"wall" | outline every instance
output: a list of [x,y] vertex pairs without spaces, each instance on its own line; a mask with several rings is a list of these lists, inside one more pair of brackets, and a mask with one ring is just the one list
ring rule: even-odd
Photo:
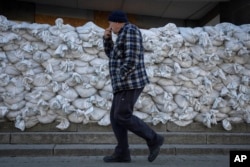
[[[102,27],[107,27],[107,22],[106,18],[108,17],[109,12],[97,11],[77,9],[73,9],[69,8],[55,6],[43,5],[35,5],[32,3],[14,1],[8,2],[10,1],[0,1],[0,14],[5,16],[9,19],[12,20],[24,21],[32,23],[33,22],[49,24],[54,24],[55,18],[59,18],[59,17],[64,19],[65,24],[70,24],[76,26],[82,25],[88,21],[92,21],[96,24]],[[189,26],[194,26],[196,22],[186,21],[185,24],[183,20],[175,19],[167,19],[156,17],[144,16],[132,15],[128,15],[130,22],[134,23],[139,26],[143,28],[157,27],[166,25],[167,23],[172,22],[179,26],[183,26],[188,23]]]
[[231,0],[230,2],[222,3],[220,4],[221,22],[228,22],[233,23],[237,25],[246,24],[250,23],[250,10],[249,12],[250,5],[250,1],[248,0]]
[[11,1],[7,0],[3,0],[1,1],[0,2],[0,15],[3,15],[8,17],[8,19],[13,20],[21,21],[32,22],[30,23],[34,22],[35,18],[35,4],[31,3],[23,2]]
[[[103,50],[102,37],[104,29],[91,22],[76,27],[65,23],[63,19],[57,18],[54,25],[44,24],[17,23],[7,20],[5,16],[0,16],[0,94],[0,121],[12,121],[18,129],[23,130],[35,126],[39,123],[46,124],[58,122],[57,129],[67,129],[71,122],[86,124],[93,121],[102,126],[109,125],[109,112],[113,95],[108,72],[108,60]],[[143,36],[143,43],[145,50],[145,64],[151,84],[147,85],[135,106],[135,115],[142,119],[155,125],[162,123],[172,122],[179,126],[185,126],[194,122],[198,122],[209,128],[221,121],[225,130],[232,130],[231,123],[250,123],[250,61],[249,56],[250,50],[249,25],[243,25],[237,26],[230,23],[222,23],[215,26],[210,26],[191,28],[178,27],[171,23],[162,27],[147,29],[141,29]]]
[[[59,7],[44,5],[36,5],[32,3],[16,1],[10,1],[4,0],[0,2],[0,14],[8,17],[8,19],[22,21],[43,23],[47,21],[47,23],[52,24],[54,23],[54,19],[60,17],[64,19],[66,23],[76,26],[77,25],[82,25],[88,21],[92,21],[96,24],[102,27],[106,27],[107,25],[104,18],[107,18],[108,12],[102,12],[87,10],[73,9],[69,8]],[[178,26],[188,26],[192,27],[205,25],[210,19],[219,14],[221,22],[229,22],[237,25],[246,24],[250,22],[249,17],[250,13],[249,12],[250,0],[232,0],[229,2],[222,2],[205,16],[197,21],[192,21],[173,19],[167,19],[155,17],[131,15],[130,18],[131,22],[136,24],[140,27],[144,28],[159,27],[166,25],[168,23],[174,23]]]

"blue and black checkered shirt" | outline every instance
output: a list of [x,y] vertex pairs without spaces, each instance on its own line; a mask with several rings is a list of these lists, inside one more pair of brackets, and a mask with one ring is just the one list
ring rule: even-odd
[[132,24],[126,23],[121,29],[118,34],[115,44],[111,38],[104,39],[104,47],[106,55],[109,57],[109,68],[112,87],[114,93],[120,91],[134,89],[143,88],[149,81],[145,68],[144,61],[144,51],[142,41],[142,36],[139,28]]

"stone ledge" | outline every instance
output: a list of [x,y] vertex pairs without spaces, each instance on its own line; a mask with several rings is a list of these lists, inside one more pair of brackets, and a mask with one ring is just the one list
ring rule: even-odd
[[3,156],[51,156],[53,155],[54,145],[15,145],[9,144],[3,145],[5,144],[0,144],[0,154],[1,158]]
[[196,122],[195,122],[183,127],[177,125],[171,122],[168,122],[166,125],[166,130],[170,132],[210,132],[227,133],[242,133],[247,132],[245,133],[250,133],[250,124],[242,123],[236,124],[232,124],[232,129],[231,131],[227,131],[223,128],[222,123],[218,123],[218,124],[213,126],[210,128],[207,127],[200,123]]
[[[93,144],[94,145],[88,144],[75,144],[53,145],[49,145],[45,144],[39,145],[15,145],[5,144],[7,145],[0,144],[0,157],[21,156],[102,156],[112,154],[115,147],[114,144],[99,145]],[[250,150],[250,145],[170,145],[166,145],[166,144],[161,147],[161,155],[229,155],[229,150]],[[130,146],[131,155],[148,155],[148,148],[146,144],[139,144],[133,145],[132,143]]]
[[[4,132],[0,134],[0,144],[111,144],[116,142],[115,136],[114,136],[113,132],[14,132],[10,133]],[[204,133],[198,132],[160,132],[165,138],[165,143],[168,144],[235,144],[239,145],[250,144],[250,133],[224,133],[202,132]],[[141,138],[132,133],[129,132],[128,136],[129,138],[129,143],[134,144],[139,144],[146,142]]]
[[[183,127],[177,125],[172,122],[169,122],[165,124],[152,125],[151,123],[148,123],[148,125],[158,132],[167,132],[165,131],[172,132],[215,132],[222,133],[220,132],[227,133],[239,133],[250,132],[250,124],[242,123],[236,124],[232,124],[233,129],[231,131],[227,131],[223,128],[221,123],[219,123],[210,128],[208,128],[202,124],[197,122],[195,122]],[[81,124],[75,124],[71,123],[69,128],[65,130],[61,130],[56,128],[58,124],[58,122],[52,122],[54,123],[46,124],[38,124],[35,126],[31,128],[27,128],[24,132],[92,132],[108,132],[112,131],[111,125],[107,126],[101,126],[96,123],[97,122],[92,122],[85,125]],[[0,122],[0,132],[21,132],[20,130],[14,127],[14,122],[8,122]]]
[[0,131],[0,143],[3,144],[9,144],[11,140],[10,135],[10,133],[1,133]]
[[189,155],[187,154],[194,155],[215,155],[213,154],[220,155],[229,155],[230,150],[242,150],[240,151],[246,150],[250,150],[250,145],[216,145],[218,144],[212,145],[212,144],[210,145],[176,145],[176,155]]
[[208,134],[207,137],[207,144],[216,144],[220,143],[232,145],[233,144],[242,144],[242,145],[246,144],[250,145],[250,133],[235,133],[231,134],[225,133],[221,133],[217,134]]

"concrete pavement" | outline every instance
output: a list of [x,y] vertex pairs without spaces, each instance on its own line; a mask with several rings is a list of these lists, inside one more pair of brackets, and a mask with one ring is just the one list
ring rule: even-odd
[[147,156],[132,156],[132,163],[104,163],[102,159],[104,156],[66,156],[68,157],[63,156],[33,157],[0,157],[0,167],[72,167],[107,167],[105,166],[112,167],[143,167],[229,167],[229,155],[208,155],[210,156],[202,155],[190,155],[192,156],[184,155],[159,155],[155,161],[151,163],[147,161]]

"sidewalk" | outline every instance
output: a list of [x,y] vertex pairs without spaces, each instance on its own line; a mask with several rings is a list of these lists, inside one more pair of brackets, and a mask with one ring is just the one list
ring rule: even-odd
[[201,155],[191,155],[193,156],[181,155],[176,156],[174,155],[159,155],[155,161],[151,163],[147,161],[147,156],[132,156],[132,163],[104,163],[101,156],[83,156],[61,157],[50,156],[48,157],[0,157],[0,166],[3,167],[71,167],[69,166],[78,167],[118,167],[116,166],[123,167],[180,167],[229,167],[229,156],[225,155],[211,155],[207,156]]

